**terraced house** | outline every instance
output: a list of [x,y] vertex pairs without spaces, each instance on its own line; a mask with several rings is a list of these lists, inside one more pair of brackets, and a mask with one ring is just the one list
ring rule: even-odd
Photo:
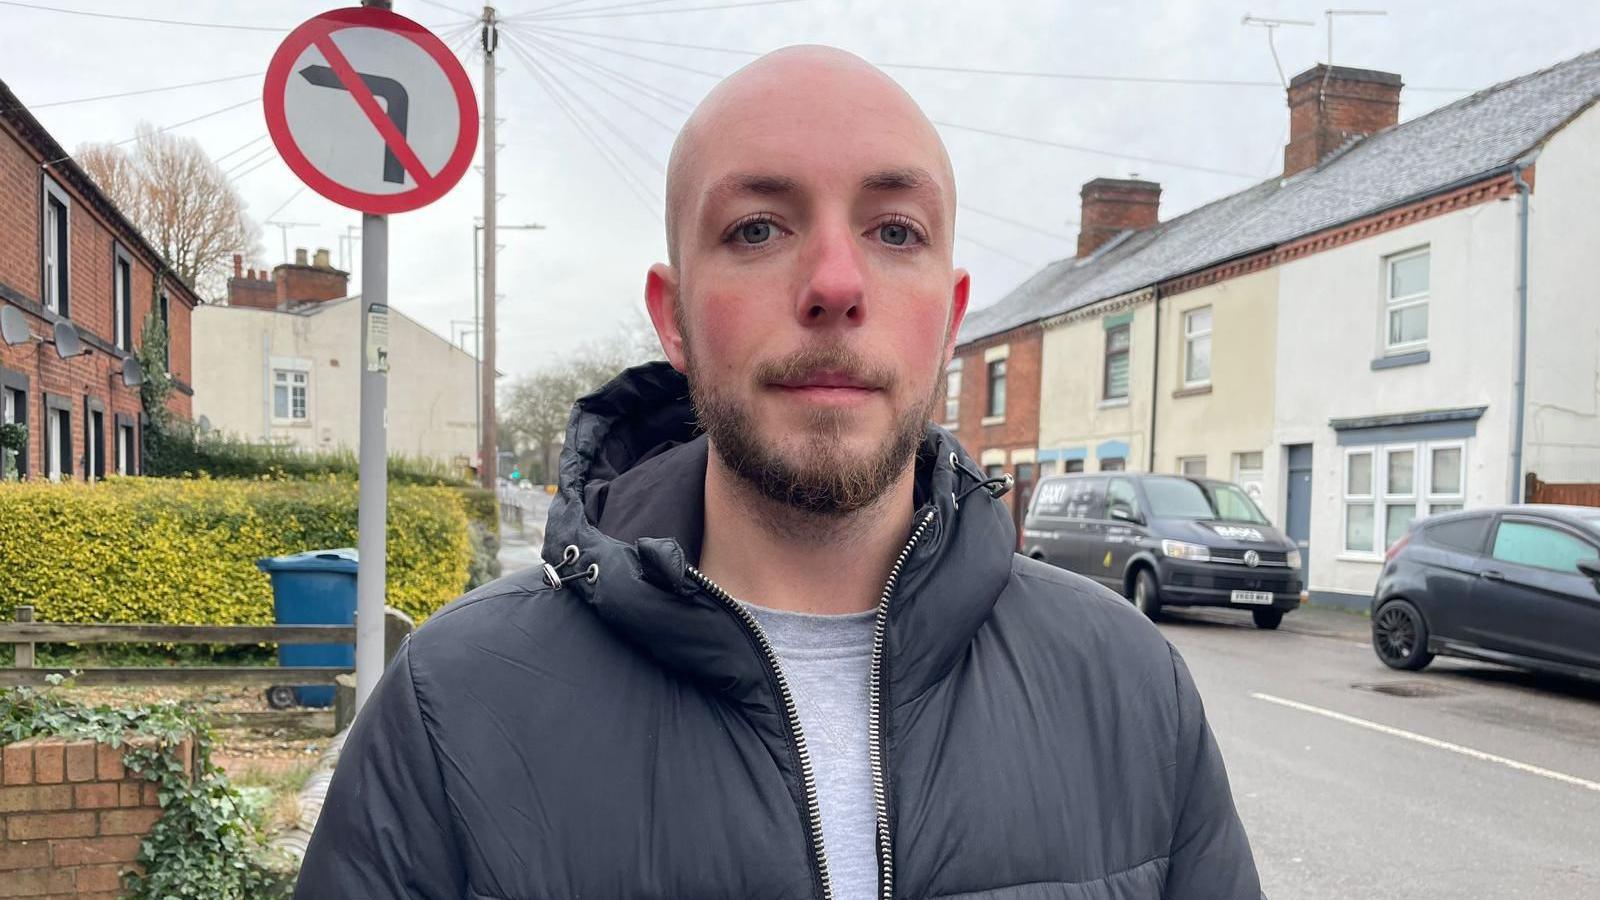
[[0,451],[0,477],[99,478],[112,473],[134,474],[140,470],[143,414],[136,374],[124,366],[137,350],[146,317],[152,315],[168,335],[166,365],[177,383],[169,407],[184,417],[191,411],[190,314],[201,299],[172,274],[168,261],[133,226],[4,84],[0,81],[0,314],[6,321],[0,342],[0,422],[26,425],[28,438],[22,449]]
[[[1402,79],[1385,72],[1318,66],[1296,77],[1288,87],[1291,127],[1281,175],[1162,223],[1154,216],[1159,187],[1145,182],[1090,182],[1085,188],[1079,256],[1052,264],[995,305],[970,316],[960,335],[959,360],[1018,339],[1040,342],[1036,385],[1021,388],[1037,396],[1038,422],[1007,422],[1017,435],[1035,434],[1038,446],[1006,445],[1005,455],[1030,460],[1029,481],[1049,472],[1134,468],[1238,480],[1303,548],[1313,600],[1364,607],[1386,551],[1414,518],[1456,508],[1518,501],[1529,473],[1547,481],[1600,481],[1600,309],[1594,248],[1600,241],[1600,50],[1482,91],[1405,123],[1397,122]],[[963,388],[961,403],[985,404],[982,385]],[[982,431],[962,437],[978,452],[991,453]],[[1124,226],[1113,236],[1090,233],[1107,219]],[[1125,208],[1116,216],[1097,208],[1110,199]]]

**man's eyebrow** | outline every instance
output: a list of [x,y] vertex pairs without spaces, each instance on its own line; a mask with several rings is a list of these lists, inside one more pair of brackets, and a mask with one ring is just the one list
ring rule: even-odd
[[794,178],[778,175],[755,173],[735,173],[719,178],[706,193],[707,199],[713,202],[722,198],[744,194],[751,194],[765,196],[780,196],[798,193],[800,189],[799,182]]
[[942,195],[937,182],[925,169],[913,167],[878,171],[861,179],[862,190],[891,192],[904,191],[929,191],[936,197]]

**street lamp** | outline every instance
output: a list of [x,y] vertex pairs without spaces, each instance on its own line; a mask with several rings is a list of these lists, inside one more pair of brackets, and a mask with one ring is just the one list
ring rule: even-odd
[[[474,323],[474,356],[477,363],[475,371],[475,445],[483,452],[483,437],[482,422],[485,411],[482,387],[482,380],[487,379],[493,384],[493,372],[484,373],[485,363],[482,357],[482,327],[479,247],[481,242],[481,232],[486,228],[480,221],[473,225],[474,237],[473,255]],[[497,225],[496,230],[521,230],[525,231],[544,230],[546,226],[530,223],[517,225]],[[489,448],[490,452],[498,453],[498,448]],[[480,469],[485,462],[480,459]],[[493,247],[488,252],[495,252]]]

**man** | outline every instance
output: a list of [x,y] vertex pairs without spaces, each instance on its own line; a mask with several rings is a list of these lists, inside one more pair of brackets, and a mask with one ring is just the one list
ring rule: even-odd
[[1001,482],[985,479],[949,433],[927,424],[968,298],[968,275],[951,264],[956,197],[950,162],[933,127],[905,92],[876,69],[843,52],[810,46],[775,52],[725,80],[699,106],[675,144],[668,176],[668,263],[649,270],[645,299],[669,362],[633,369],[576,404],[543,550],[548,565],[482,587],[434,616],[403,648],[349,736],[299,881],[298,898],[905,898],[1257,898],[1254,864],[1195,688],[1176,652],[1123,600],[1081,578],[1018,556]]

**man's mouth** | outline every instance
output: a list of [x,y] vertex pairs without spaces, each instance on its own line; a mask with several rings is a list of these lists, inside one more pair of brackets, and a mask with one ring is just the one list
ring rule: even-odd
[[862,402],[882,389],[878,385],[864,378],[846,372],[830,371],[819,371],[797,377],[787,378],[773,383],[772,387],[784,394],[804,401],[833,405],[845,405]]

